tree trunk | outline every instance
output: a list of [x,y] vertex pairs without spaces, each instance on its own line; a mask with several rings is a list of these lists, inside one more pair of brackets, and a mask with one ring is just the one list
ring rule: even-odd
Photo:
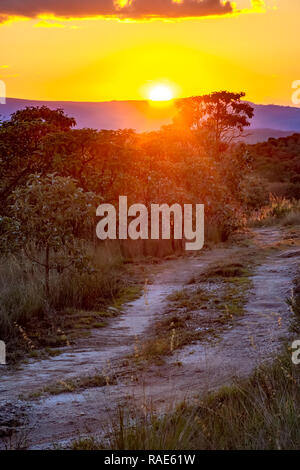
[[49,274],[50,270],[49,265],[50,249],[48,245],[47,245],[46,249],[45,260],[45,290],[47,298],[49,298],[50,294],[49,279]]

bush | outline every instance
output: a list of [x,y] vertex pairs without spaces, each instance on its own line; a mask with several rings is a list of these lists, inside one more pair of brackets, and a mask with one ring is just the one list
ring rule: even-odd
[[279,223],[286,225],[291,225],[293,222],[297,223],[298,218],[297,216],[300,212],[300,202],[296,200],[289,200],[283,197],[275,196],[270,194],[269,204],[253,214],[249,220],[250,225],[259,226],[270,225],[274,224]]

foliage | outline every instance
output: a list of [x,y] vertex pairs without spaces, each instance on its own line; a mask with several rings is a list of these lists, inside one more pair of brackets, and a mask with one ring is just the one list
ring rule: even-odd
[[75,125],[76,121],[72,118],[67,117],[62,110],[51,110],[45,106],[40,107],[28,107],[13,114],[10,120],[1,123],[0,130],[0,201],[2,205],[2,212],[8,212],[8,200],[13,190],[25,183],[29,175],[35,172],[46,172],[51,164],[51,158],[46,159],[44,148],[44,138],[51,133],[59,131],[63,132]]
[[[119,195],[127,195],[129,204],[139,202],[148,206],[152,203],[204,203],[206,208],[206,219],[208,224],[220,228],[220,239],[226,239],[231,232],[242,225],[243,200],[240,196],[240,189],[249,169],[248,155],[244,145],[230,146],[230,141],[248,125],[253,113],[249,105],[241,101],[242,93],[219,92],[178,102],[179,114],[175,124],[153,132],[138,134],[130,129],[114,130],[72,129],[76,123],[74,119],[66,116],[62,110],[51,110],[44,106],[39,108],[26,108],[17,112],[0,126],[0,164],[2,172],[0,183],[0,197],[3,201],[2,215],[13,218],[10,200],[12,193],[16,197],[21,188],[27,188],[32,174],[38,174],[41,179],[51,172],[61,177],[74,179],[84,192],[92,192],[107,202],[117,204]],[[206,133],[207,139],[200,138]],[[222,155],[222,164],[218,161]]]
[[290,199],[300,199],[300,163],[299,159],[300,145],[300,134],[294,134],[290,136],[276,139],[271,137],[267,142],[258,143],[248,147],[252,163],[255,176],[264,178],[266,194],[270,192],[282,197]]
[[[76,185],[76,181],[68,177],[53,175],[42,177],[37,174],[30,177],[26,185],[16,189],[13,194],[14,203],[12,207],[12,212],[20,224],[17,233],[19,242],[28,258],[44,267],[45,271],[45,285],[47,294],[49,294],[49,271],[54,269],[60,272],[72,266],[82,269],[87,269],[87,261],[83,254],[82,248],[79,242],[79,238],[84,236],[93,225],[96,201],[96,196],[92,193],[86,193]],[[30,244],[36,250],[44,252],[44,262],[34,258],[30,251]],[[50,260],[53,254],[59,255],[62,251],[63,260]]]
[[240,101],[246,95],[243,93],[231,93],[226,91],[223,91],[201,96],[196,96],[178,100],[177,105],[179,109],[179,113],[175,118],[175,124],[186,126],[191,129],[199,132],[200,138],[204,138],[212,144],[215,151],[218,152],[226,147],[226,145],[242,135],[244,128],[250,125],[250,120],[253,116],[253,109],[250,104]]
[[256,226],[270,225],[280,223],[283,225],[298,225],[300,216],[300,204],[299,200],[290,200],[283,197],[277,196],[270,193],[268,204],[262,207],[258,210],[254,212],[249,220],[249,224]]

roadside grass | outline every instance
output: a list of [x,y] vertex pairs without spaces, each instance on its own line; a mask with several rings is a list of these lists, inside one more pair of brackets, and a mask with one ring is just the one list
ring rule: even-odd
[[269,200],[269,204],[263,207],[258,211],[253,214],[250,218],[249,222],[249,226],[255,227],[259,227],[270,226],[278,224],[285,226],[294,226],[300,224],[300,201],[295,199],[291,200],[285,198],[280,196],[275,196],[271,194]]
[[250,272],[248,268],[243,265],[243,264],[235,262],[236,263],[231,263],[219,265],[219,264],[210,268],[203,276],[204,279],[210,279],[220,277],[227,279],[228,278],[232,279],[233,278],[238,278],[242,277],[249,276]]
[[194,308],[198,308],[210,299],[208,292],[202,287],[198,287],[192,291],[186,288],[181,290],[176,291],[168,296],[168,300],[172,302],[172,305],[176,308],[185,308],[189,310],[193,310]]
[[286,215],[283,220],[282,223],[282,225],[287,226],[299,226],[300,224],[300,208],[299,211],[293,211]]
[[93,274],[65,271],[62,275],[52,271],[50,282],[51,287],[50,298],[46,298],[41,274],[38,267],[34,267],[24,258],[11,255],[0,260],[0,338],[6,342],[8,363],[13,364],[27,356],[36,357],[40,354],[47,355],[50,349],[68,345],[80,336],[88,336],[91,329],[104,327],[109,319],[120,313],[123,304],[133,300],[139,296],[141,291],[141,286],[129,267],[123,265],[120,258],[113,258],[105,264],[102,258],[98,259],[97,268]]
[[290,329],[293,334],[299,334],[300,336],[300,274],[299,274],[294,283],[294,287],[293,289],[290,297],[286,299],[289,306],[294,316],[294,318],[292,322],[291,321]]
[[90,388],[103,387],[108,385],[112,385],[116,383],[115,377],[111,377],[107,375],[96,373],[96,374],[63,380],[59,380],[51,384],[47,385],[40,389],[36,391],[26,395],[21,395],[19,398],[23,400],[34,400],[39,398],[45,395],[56,395],[76,392]]

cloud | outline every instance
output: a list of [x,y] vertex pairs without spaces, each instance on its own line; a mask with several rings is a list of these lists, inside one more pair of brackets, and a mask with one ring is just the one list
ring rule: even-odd
[[133,0],[130,4],[123,7],[119,7],[119,12],[123,15],[127,15],[132,18],[158,17],[167,18],[202,17],[200,16],[219,15],[233,12],[233,7],[229,1],[224,2],[219,0],[184,0],[175,2],[171,0]]
[[24,1],[16,0],[0,0],[0,22],[10,21],[13,18],[37,18],[47,15],[54,16],[57,18],[69,18],[76,19],[94,17],[98,16],[102,17],[126,19],[144,19],[163,18],[170,19],[196,17],[230,14],[234,9],[233,3],[228,0],[84,0],[28,0]]
[[42,20],[35,24],[35,27],[40,28],[65,28],[65,26],[59,23],[54,23],[44,20]]

